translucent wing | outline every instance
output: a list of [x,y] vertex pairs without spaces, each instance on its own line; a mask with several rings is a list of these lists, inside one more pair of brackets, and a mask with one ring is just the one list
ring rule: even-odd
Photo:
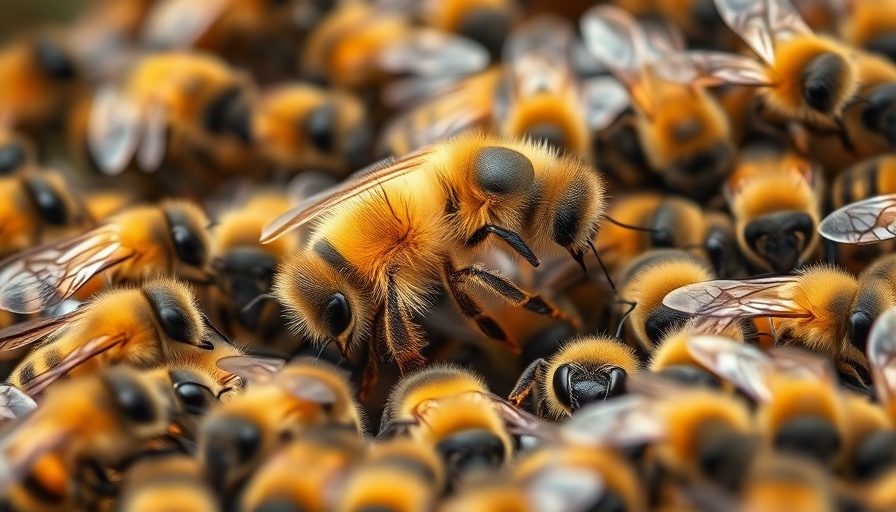
[[714,0],[720,16],[733,32],[737,33],[767,64],[773,64],[775,60],[773,37],[773,31],[769,21],[771,0]]
[[867,353],[872,372],[874,387],[882,403],[890,403],[896,396],[896,306],[886,310],[877,318],[872,327],[868,340]]
[[144,127],[142,139],[137,150],[137,165],[146,172],[154,172],[159,168],[164,158],[166,149],[166,114],[164,105],[159,102],[152,102],[147,108],[143,120]]
[[896,237],[896,194],[888,194],[870,198],[849,204],[831,213],[821,221],[818,227],[819,233],[824,237],[835,242],[853,244],[871,244]]
[[108,175],[116,175],[125,170],[134,155],[142,134],[141,113],[138,107],[112,85],[108,85],[99,88],[94,96],[89,115],[87,130],[87,147],[93,160],[101,171]]
[[0,422],[8,420],[17,420],[22,418],[38,407],[37,403],[29,396],[14,386],[3,383],[0,387]]
[[389,159],[357,172],[340,184],[317,195],[300,204],[296,207],[282,215],[264,228],[261,238],[261,243],[267,243],[311,221],[330,208],[342,202],[358,196],[389,181],[425,168],[424,164],[430,151],[425,149],[397,160]]
[[325,382],[308,375],[304,375],[291,373],[279,373],[273,381],[291,395],[299,399],[318,404],[334,404],[338,399],[336,392]]
[[622,397],[588,405],[578,410],[562,426],[562,437],[569,442],[586,444],[610,446],[630,446],[658,440],[665,436],[665,425],[661,417],[661,413],[653,400],[643,395],[630,394]]
[[73,322],[87,310],[83,308],[80,308],[70,313],[62,316],[41,319],[12,325],[0,330],[0,350],[5,351],[14,350],[21,347],[44,340],[59,329]]
[[772,359],[771,370],[785,374],[793,377],[816,380],[826,382],[835,387],[838,380],[833,366],[828,359],[808,350],[796,347],[774,347],[769,352]]
[[245,382],[262,383],[269,382],[285,364],[285,360],[280,358],[249,356],[251,355],[236,355],[234,356],[228,356],[218,359],[216,363],[219,368],[223,370],[238,376]]
[[195,42],[218,18],[225,10],[229,0],[163,0],[155,5],[148,15],[144,25],[142,37],[145,44],[151,48],[164,49],[183,49],[192,46]]
[[24,392],[31,396],[35,396],[65,375],[74,368],[88,360],[116,346],[126,340],[122,334],[118,336],[101,336],[89,340],[69,353],[57,364],[28,382]]
[[569,24],[553,16],[541,16],[525,23],[513,31],[504,47],[505,77],[513,101],[520,101],[536,95],[547,94],[558,97],[567,97],[572,101],[576,101],[577,90],[572,70],[572,45],[574,36],[572,28]]
[[582,15],[580,26],[585,44],[589,51],[621,81],[630,87],[639,81],[642,67],[645,62],[646,52],[644,37],[638,24],[630,14],[620,8],[607,5],[592,7]]
[[542,470],[527,482],[526,488],[536,510],[547,512],[573,512],[591,510],[592,505],[598,502],[605,488],[603,480],[596,472],[572,467],[563,467],[559,465]]
[[641,26],[644,37],[645,45],[645,49],[651,61],[655,61],[663,58],[667,55],[682,52],[686,50],[686,42],[684,34],[674,25],[667,21],[659,19],[650,19],[641,21]]
[[719,336],[694,336],[687,341],[687,348],[692,357],[702,365],[739,388],[757,400],[767,401],[772,398],[771,392],[767,387],[765,379],[766,372],[772,365],[772,359],[767,355],[757,348],[732,339]]
[[687,84],[692,84],[702,87],[708,87],[727,84],[748,85],[768,85],[772,83],[764,67],[753,59],[731,53],[711,51],[689,51],[666,55],[661,59],[651,62],[650,68],[653,73],[666,80]]
[[812,315],[796,302],[783,294],[788,288],[798,282],[797,278],[789,276],[782,276],[738,281],[732,280],[714,280],[683,286],[671,292],[664,297],[663,304],[672,309],[692,314],[719,317],[747,318],[758,316],[789,317],[807,317]]
[[423,75],[395,79],[385,85],[381,96],[383,101],[386,105],[398,108],[419,104],[424,101],[450,91],[464,78],[457,75]]
[[811,35],[812,31],[793,4],[788,0],[765,0],[768,5],[768,19],[773,39],[778,40],[783,40],[798,35]]
[[69,297],[95,275],[125,260],[134,254],[132,250],[121,245],[118,227],[107,225],[80,235],[18,254],[0,263],[0,308],[21,314],[34,313],[54,307]]
[[549,425],[537,417],[527,412],[516,407],[511,403],[496,395],[490,393],[488,397],[491,401],[492,405],[501,417],[507,426],[509,432],[515,435],[527,435],[541,439],[549,436],[551,429]]
[[421,75],[447,75],[468,74],[485,69],[489,63],[489,55],[487,50],[479,44],[467,38],[434,29],[420,28],[409,35],[389,45],[379,56],[380,64],[386,70],[395,73],[407,73]]
[[602,76],[583,81],[580,85],[580,94],[585,108],[587,125],[593,130],[600,130],[610,125],[630,104],[630,98],[624,86],[615,79],[607,76]]

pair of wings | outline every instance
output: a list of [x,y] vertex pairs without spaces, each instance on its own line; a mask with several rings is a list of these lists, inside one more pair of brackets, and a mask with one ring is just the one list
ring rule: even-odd
[[134,256],[134,251],[122,244],[119,228],[113,224],[108,224],[82,234],[13,255],[0,263],[0,308],[20,314],[36,313],[55,307],[74,294],[79,288],[96,275]]
[[95,92],[90,109],[87,130],[87,149],[100,171],[107,175],[117,175],[124,171],[135,157],[138,168],[152,173],[160,167],[165,157],[167,142],[167,116],[165,104],[153,101],[142,105],[133,101],[129,95],[115,84],[107,84],[102,86]]

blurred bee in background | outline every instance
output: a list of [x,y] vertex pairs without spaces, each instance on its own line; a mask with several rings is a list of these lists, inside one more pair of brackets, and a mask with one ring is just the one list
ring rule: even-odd
[[282,84],[262,94],[253,108],[252,119],[252,138],[263,158],[271,164],[276,171],[292,174],[309,169],[329,171],[338,176],[344,176],[368,163],[371,158],[372,128],[367,117],[366,107],[358,97],[347,91],[330,90],[304,83]]
[[[443,284],[463,315],[472,319],[487,336],[514,344],[462,285],[476,282],[497,297],[539,314],[561,319],[566,316],[539,296],[524,291],[507,279],[478,265],[466,266],[480,250],[492,247],[499,239],[534,267],[540,262],[534,251],[557,254],[565,248],[581,265],[603,211],[603,188],[601,178],[583,162],[568,156],[557,156],[545,147],[526,142],[504,142],[476,133],[466,133],[374,170],[360,174],[284,215],[263,231],[262,242],[268,242],[325,214],[302,251],[289,258],[275,277],[274,292],[301,333],[318,343],[335,341],[345,355],[360,346],[369,350],[362,393],[373,385],[381,357],[394,356],[402,374],[417,368],[424,362],[419,350],[425,345],[419,328],[411,320],[411,313],[426,310],[426,294],[436,285]],[[523,225],[524,215],[531,223]]]
[[116,507],[123,512],[150,512],[175,504],[183,510],[190,510],[196,512],[212,512],[220,510],[219,501],[203,478],[201,464],[194,458],[180,454],[163,454],[141,459],[128,469],[125,475],[120,497],[118,497]]
[[77,504],[90,505],[82,501],[90,494],[82,491],[79,484],[92,467],[104,467],[117,464],[135,453],[148,439],[164,433],[168,423],[168,402],[163,392],[147,378],[134,370],[121,366],[114,366],[55,386],[43,397],[40,407],[16,425],[4,438],[2,457],[7,471],[0,485],[4,503],[13,510],[66,510]]
[[256,349],[279,347],[278,338],[284,334],[281,309],[275,300],[265,300],[271,289],[276,268],[297,246],[297,238],[291,234],[265,245],[259,242],[263,228],[291,207],[292,203],[288,195],[281,192],[260,190],[255,192],[242,204],[227,210],[220,216],[215,227],[211,253],[211,268],[215,277],[215,286],[209,288],[203,302],[212,320],[229,338],[237,340]]
[[743,149],[735,170],[725,183],[723,192],[735,221],[739,248],[752,270],[758,272],[787,273],[820,255],[820,236],[815,232],[821,217],[822,187],[819,171],[813,163],[792,151],[772,145],[759,144]]
[[87,8],[77,16],[70,26],[67,33],[69,38],[71,51],[87,78],[91,80],[107,79],[124,69],[129,60],[137,51],[141,32],[149,12],[158,4],[160,0],[92,0],[87,3]]
[[678,27],[686,36],[691,46],[702,47],[709,47],[733,50],[737,41],[736,37],[725,24],[721,18],[712,0],[613,0],[613,4],[629,12],[640,20],[650,20],[658,18],[668,21]]
[[9,129],[0,129],[0,176],[10,175],[20,170],[36,164],[37,160],[37,152],[34,142],[21,134]]
[[542,418],[558,421],[570,416],[581,407],[593,402],[608,399],[625,393],[627,378],[638,373],[640,365],[632,349],[619,340],[604,336],[587,336],[568,341],[548,360],[538,358],[524,370],[509,398],[510,402],[520,407],[528,397],[533,405],[532,409]]
[[896,6],[886,0],[830,0],[838,11],[840,23],[839,33],[845,42],[853,46],[862,48],[867,51],[883,55],[892,62],[896,62],[896,38],[893,34],[896,29]]
[[516,0],[450,0],[444,1],[428,0],[417,4],[417,14],[424,24],[442,30],[459,34],[481,44],[489,53],[492,60],[499,58],[504,44],[520,15],[520,5]]
[[[636,127],[641,147],[652,170],[662,175],[666,185],[673,190],[692,197],[703,198],[713,194],[732,168],[735,153],[730,130],[724,111],[717,101],[695,81],[684,85],[668,80],[652,71],[655,63],[664,61],[668,56],[683,49],[682,37],[673,28],[663,25],[639,25],[631,15],[613,6],[598,6],[582,17],[581,26],[586,48],[628,88],[635,114]],[[663,108],[659,107],[658,98],[662,98]]]
[[200,169],[211,166],[216,174],[230,171],[241,172],[251,139],[251,117],[252,87],[248,78],[216,57],[197,53],[159,53],[142,57],[116,82],[100,86],[93,97],[84,131],[75,137],[75,151],[80,150],[86,144],[90,160],[105,175],[117,175],[132,165],[148,172],[156,171],[165,164],[181,166],[198,165]]
[[66,37],[62,34],[48,30],[23,35],[8,41],[0,49],[0,116],[0,125],[28,133],[38,132],[61,120],[59,115],[77,90],[79,70],[69,49]]
[[187,285],[169,278],[158,278],[146,282],[141,287],[121,288],[103,293],[70,313],[13,326],[0,332],[0,349],[10,350],[30,344],[39,343],[13,371],[8,380],[30,395],[35,395],[64,375],[90,374],[98,368],[122,362],[145,368],[176,358],[180,353],[189,354],[198,350],[209,350],[213,348],[211,337],[214,331],[201,311],[196,307],[193,295]]
[[201,209],[189,202],[177,200],[165,200],[157,206],[138,206],[119,212],[98,228],[18,253],[0,263],[0,308],[18,313],[33,313],[53,308],[71,296],[83,300],[107,284],[135,282],[158,275],[175,276],[201,284],[210,284],[211,275],[206,268],[209,257],[210,238],[206,230],[209,222]]

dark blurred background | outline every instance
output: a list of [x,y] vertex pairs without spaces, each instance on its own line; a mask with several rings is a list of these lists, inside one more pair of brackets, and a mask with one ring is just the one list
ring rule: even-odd
[[57,22],[64,22],[72,18],[90,0],[0,0],[0,40],[5,40],[27,27],[46,22],[52,23]]

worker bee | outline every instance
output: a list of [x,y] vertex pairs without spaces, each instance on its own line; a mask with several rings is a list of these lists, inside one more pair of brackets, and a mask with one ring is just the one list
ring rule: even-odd
[[820,248],[820,238],[816,232],[821,216],[821,199],[818,170],[811,162],[793,152],[765,145],[759,145],[743,150],[735,170],[726,182],[723,191],[735,221],[739,248],[750,266],[760,272],[787,273],[813,257]]
[[148,367],[177,357],[179,353],[213,349],[211,338],[215,331],[195,305],[193,295],[187,285],[169,278],[158,278],[145,282],[142,286],[117,289],[100,294],[78,309],[66,314],[12,326],[0,332],[0,349],[9,350],[35,343],[39,343],[13,371],[8,381],[30,395],[37,394],[62,376],[69,375],[90,374],[98,368],[122,362],[137,366]]
[[860,84],[859,72],[851,49],[837,40],[814,34],[788,0],[762,0],[758,2],[740,3],[723,0],[716,0],[715,4],[723,20],[760,57],[762,64],[748,57],[709,51],[693,51],[676,55],[655,64],[656,72],[668,79],[693,83],[708,84],[728,83],[761,86],[758,92],[764,107],[773,119],[780,121],[796,121],[820,130],[842,129],[844,109],[853,101]]
[[241,358],[236,359],[224,358],[217,363],[221,368],[250,382],[248,389],[240,395],[222,403],[205,417],[200,424],[198,439],[198,454],[204,465],[207,477],[215,490],[229,496],[272,454],[286,442],[315,426],[338,430],[351,431],[356,438],[364,429],[363,416],[355,400],[346,374],[328,363],[310,358],[300,358],[283,367],[280,371],[263,361]]
[[197,512],[213,512],[221,509],[218,500],[204,480],[201,466],[197,459],[181,454],[160,454],[140,460],[128,469],[125,475],[120,497],[117,498],[117,509],[123,512],[148,512],[176,504],[181,510],[189,510]]
[[[133,163],[146,172],[157,171],[165,161],[184,165],[185,159],[201,153],[206,160],[213,160],[216,154],[242,155],[251,137],[250,103],[251,87],[247,78],[216,57],[195,53],[174,53],[151,54],[139,59],[118,83],[105,84],[99,88],[93,98],[84,135],[91,160],[105,175],[118,175]],[[235,157],[234,162],[219,158],[216,169],[225,170],[241,160]]]
[[48,508],[69,509],[75,504],[76,493],[72,479],[92,464],[102,467],[119,463],[140,448],[143,442],[165,432],[168,424],[167,400],[161,389],[137,371],[121,366],[115,366],[56,385],[43,397],[40,407],[15,426],[4,438],[2,454],[5,471],[0,490],[7,504],[15,510],[31,510]]
[[263,244],[312,220],[320,219],[305,247],[286,261],[275,276],[274,292],[299,331],[319,343],[335,341],[345,354],[361,344],[370,347],[363,391],[372,385],[379,357],[393,356],[403,374],[424,364],[419,350],[425,344],[419,328],[411,322],[411,313],[426,310],[426,294],[436,284],[443,284],[463,315],[473,319],[485,335],[511,343],[496,321],[487,315],[463,286],[474,283],[512,303],[539,314],[561,318],[565,316],[539,296],[527,293],[505,278],[478,265],[464,266],[483,245],[490,249],[498,238],[533,266],[540,263],[535,251],[553,253],[562,247],[584,266],[583,256],[595,234],[604,209],[602,178],[583,162],[529,142],[504,142],[476,133],[466,133],[399,160],[361,173],[280,217],[262,232]]
[[0,244],[0,258],[4,258],[30,248],[51,242],[72,233],[80,233],[93,226],[93,218],[83,203],[74,195],[70,185],[60,172],[54,169],[38,169],[28,168],[10,176],[0,177],[0,195],[3,199],[0,205],[0,233],[2,237]]
[[54,307],[84,288],[76,297],[84,299],[106,283],[132,282],[159,275],[171,275],[199,283],[209,283],[210,275],[206,269],[210,241],[205,229],[209,222],[202,210],[191,203],[178,200],[166,200],[155,206],[136,206],[111,217],[108,222],[92,230],[18,253],[0,263],[0,308],[18,313],[34,313]]
[[279,86],[263,94],[254,106],[252,116],[252,138],[264,158],[271,162],[277,170],[293,173],[307,169],[326,170],[341,176],[364,165],[369,161],[372,135],[365,106],[358,97],[349,92],[324,89],[310,84],[296,83]]
[[662,301],[665,306],[681,312],[727,320],[770,317],[777,345],[801,347],[825,356],[835,366],[841,378],[862,389],[869,380],[867,360],[861,349],[849,340],[851,309],[856,308],[855,299],[860,293],[859,283],[853,276],[838,268],[822,265],[814,265],[801,270],[796,275],[740,280],[720,280],[691,284],[672,291]]
[[558,421],[573,414],[579,408],[593,401],[604,400],[625,393],[627,376],[638,374],[639,362],[630,348],[618,340],[602,336],[589,336],[572,340],[566,343],[549,361],[541,358],[537,359],[524,370],[510,396],[509,400],[518,406],[530,396],[539,417]]
[[668,27],[641,26],[628,13],[612,6],[597,6],[585,13],[581,21],[581,28],[587,49],[627,87],[635,112],[635,124],[641,147],[652,169],[662,175],[667,186],[680,193],[701,198],[714,194],[721,182],[731,170],[735,154],[730,128],[721,105],[696,81],[684,84],[669,80],[653,72],[653,64],[663,61],[674,52],[682,50],[681,36]]

